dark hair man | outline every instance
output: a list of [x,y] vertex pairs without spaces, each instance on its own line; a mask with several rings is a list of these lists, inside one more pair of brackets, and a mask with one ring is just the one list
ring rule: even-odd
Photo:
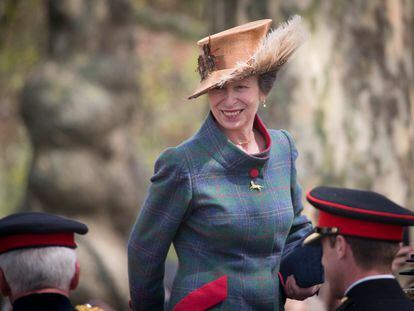
[[399,249],[399,243],[402,239],[404,226],[414,225],[414,213],[398,205],[387,198],[375,192],[329,187],[317,187],[307,194],[308,201],[319,210],[318,224],[316,228],[316,232],[305,240],[305,244],[321,242],[323,251],[322,262],[325,274],[325,279],[328,283],[332,295],[339,299],[344,297],[343,302],[337,310],[367,311],[396,310],[402,311],[414,310],[414,303],[407,298],[396,279],[392,275],[392,262]]

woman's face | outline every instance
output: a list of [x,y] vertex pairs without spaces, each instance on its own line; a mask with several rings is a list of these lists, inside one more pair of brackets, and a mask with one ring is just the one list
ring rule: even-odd
[[248,130],[252,128],[255,116],[258,109],[259,103],[266,98],[259,88],[257,76],[251,76],[238,81],[226,83],[222,88],[216,88],[207,92],[210,106],[210,109],[220,126],[226,130]]

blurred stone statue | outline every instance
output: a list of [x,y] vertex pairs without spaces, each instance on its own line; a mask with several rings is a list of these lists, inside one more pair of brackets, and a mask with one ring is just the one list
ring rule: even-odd
[[49,27],[48,56],[27,79],[21,97],[21,113],[30,135],[33,147],[33,157],[28,183],[26,201],[23,210],[38,210],[75,216],[89,224],[91,234],[80,241],[83,266],[84,281],[78,292],[80,301],[86,298],[102,298],[120,309],[127,308],[127,283],[125,242],[126,234],[135,218],[141,195],[143,174],[132,155],[128,140],[127,127],[137,106],[138,84],[136,80],[137,65],[135,57],[135,43],[131,4],[129,0],[93,1],[69,0],[55,1],[49,0],[46,4]]

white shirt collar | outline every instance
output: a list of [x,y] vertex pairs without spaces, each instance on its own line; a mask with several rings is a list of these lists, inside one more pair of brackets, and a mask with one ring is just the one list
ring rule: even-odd
[[393,275],[389,274],[383,274],[379,275],[375,275],[362,278],[351,284],[346,291],[344,295],[345,297],[351,289],[357,285],[363,282],[371,280],[382,279],[395,279],[395,277]]

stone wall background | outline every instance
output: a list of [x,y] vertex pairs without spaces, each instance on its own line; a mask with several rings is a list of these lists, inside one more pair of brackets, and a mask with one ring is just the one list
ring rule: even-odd
[[[274,18],[274,27],[294,14],[301,14],[309,33],[309,39],[292,60],[279,74],[277,83],[261,113],[268,127],[288,129],[295,138],[300,154],[297,164],[299,177],[305,191],[320,184],[370,189],[383,193],[402,205],[414,209],[414,5],[411,0],[263,1],[235,0],[190,1],[66,0],[59,1],[3,0],[0,7],[0,216],[19,210],[44,210],[67,215],[85,221],[91,229],[86,238],[79,240],[82,269],[81,288],[74,294],[77,301],[84,302],[92,297],[104,300],[121,310],[125,310],[128,297],[126,270],[126,242],[129,230],[144,198],[156,157],[165,148],[178,144],[197,130],[207,112],[207,103],[204,97],[188,102],[186,98],[198,84],[198,76],[195,70],[197,57],[196,40],[204,36],[241,23],[260,18]],[[307,205],[306,212],[311,218],[314,212]],[[168,259],[175,261],[172,251]]]

